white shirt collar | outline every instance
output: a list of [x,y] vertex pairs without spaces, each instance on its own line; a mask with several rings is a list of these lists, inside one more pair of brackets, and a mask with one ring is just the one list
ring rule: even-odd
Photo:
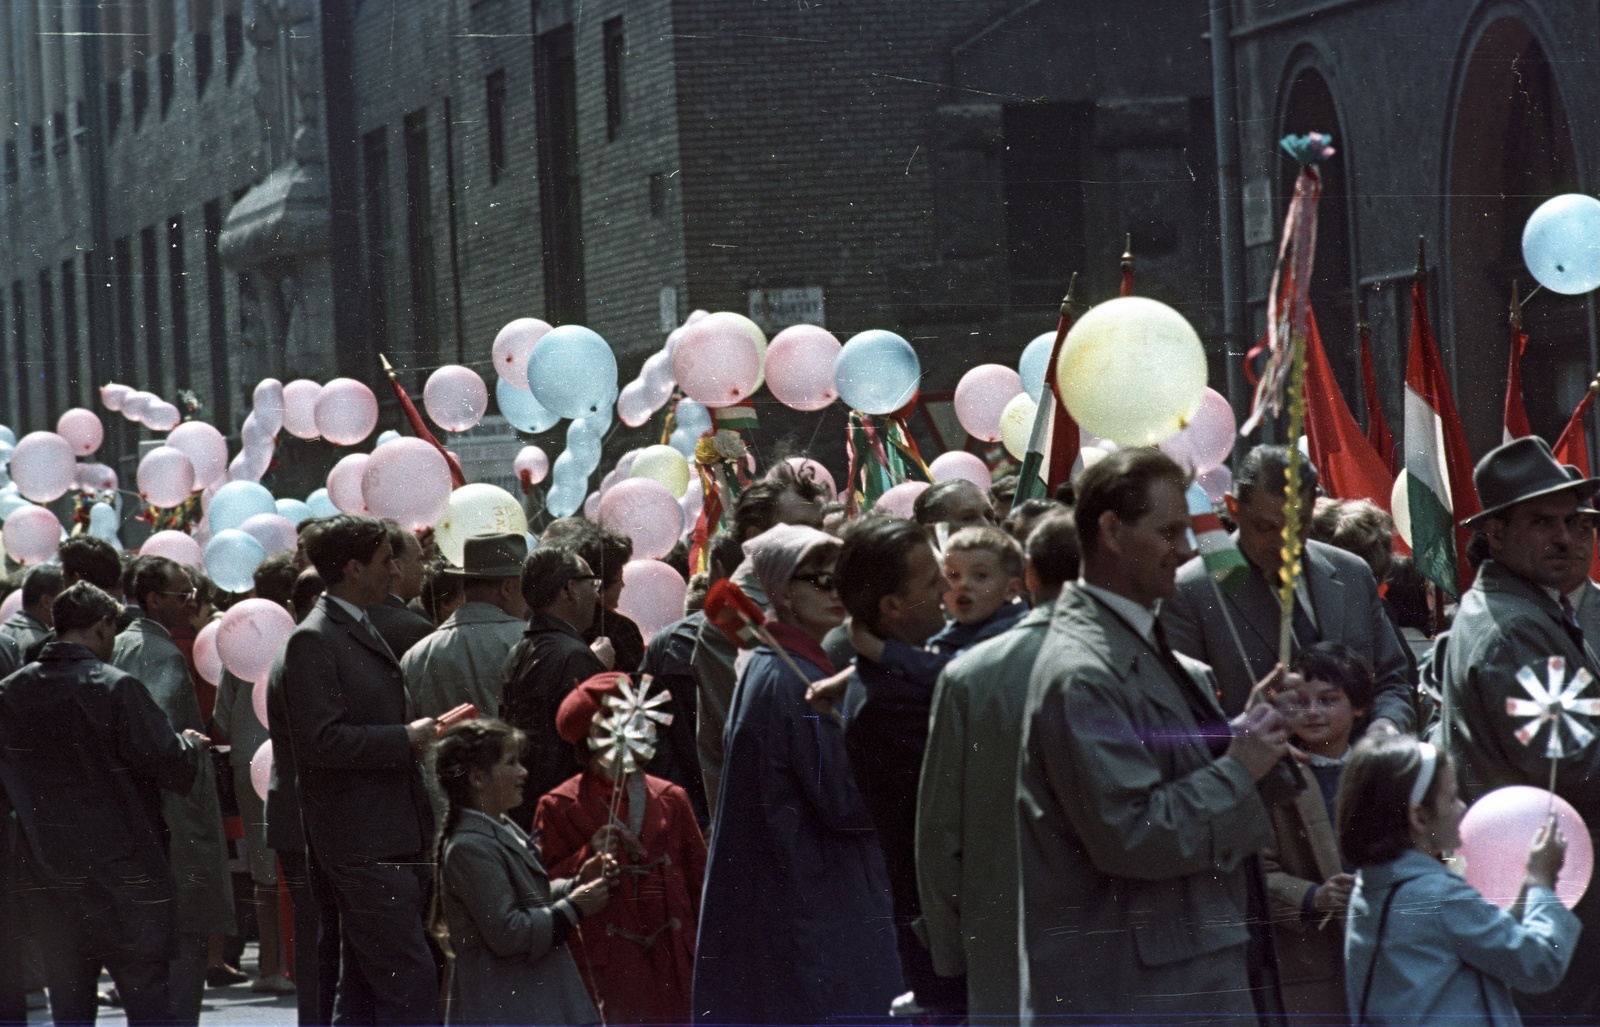
[[1309,752],[1305,753],[1309,766],[1334,767],[1343,766],[1349,757],[1350,749],[1347,745],[1345,752],[1335,759]]
[[1155,622],[1159,606],[1153,611],[1126,597],[1089,583],[1080,578],[1079,585],[1107,605],[1120,616],[1147,642],[1154,645],[1156,641],[1154,631]]
[[334,596],[330,593],[324,593],[330,601],[338,604],[357,621],[370,623],[370,620],[364,608],[358,607],[349,602]]

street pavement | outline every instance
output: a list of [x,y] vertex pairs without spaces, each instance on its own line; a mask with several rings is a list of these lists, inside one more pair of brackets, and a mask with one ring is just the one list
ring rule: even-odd
[[[204,994],[200,1019],[201,1027],[284,1027],[297,1021],[295,995],[274,995],[253,993],[248,982],[225,988],[207,988]],[[106,1027],[125,1027],[127,1021],[121,1009],[101,1006],[97,1023]],[[250,943],[241,962],[241,968],[255,977],[257,969],[255,943]],[[48,1009],[30,1011],[29,1023],[46,1024],[50,1022]],[[101,990],[105,992],[111,985],[110,978],[102,975]]]

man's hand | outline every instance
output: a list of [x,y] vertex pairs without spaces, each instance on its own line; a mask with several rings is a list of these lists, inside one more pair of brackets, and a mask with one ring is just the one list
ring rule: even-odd
[[1313,908],[1319,912],[1330,913],[1342,913],[1348,905],[1354,882],[1353,875],[1342,873],[1333,876],[1317,887],[1313,897]]
[[430,717],[415,720],[406,726],[409,743],[414,751],[419,752],[426,750],[436,738],[438,734],[438,728],[437,719]]
[[1263,704],[1251,708],[1232,721],[1234,736],[1225,755],[1230,756],[1243,765],[1254,781],[1260,782],[1288,752],[1288,722],[1274,706]]
[[616,657],[614,648],[609,638],[605,636],[599,636],[591,643],[590,649],[608,671],[615,669]]
[[857,654],[875,663],[881,662],[885,649],[885,642],[864,625],[852,617],[847,621],[850,641]]
[[1266,676],[1254,685],[1247,699],[1245,706],[1247,710],[1265,703],[1274,703],[1284,693],[1296,691],[1305,685],[1301,675],[1288,672],[1281,662]]
[[202,752],[210,749],[213,743],[209,737],[193,729],[186,729],[181,732],[181,737]]
[[806,701],[819,712],[825,714],[834,714],[837,706],[844,698],[853,669],[849,668],[811,683],[807,688]]

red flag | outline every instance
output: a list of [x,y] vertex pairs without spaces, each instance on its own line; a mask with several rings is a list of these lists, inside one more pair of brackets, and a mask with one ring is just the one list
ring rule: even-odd
[[463,487],[466,483],[463,471],[456,457],[446,449],[429,430],[386,357],[380,354],[380,360],[400,403],[403,412],[415,435],[435,448],[445,459],[449,467],[452,481],[452,489]]
[[1372,355],[1369,326],[1363,316],[1360,326],[1360,360],[1368,424],[1366,434],[1367,441],[1383,460],[1391,475],[1395,472],[1398,461],[1398,452],[1393,436],[1386,419],[1378,392]]
[[[1555,459],[1561,463],[1574,466],[1586,477],[1591,476],[1591,467],[1589,459],[1586,428],[1584,421],[1587,410],[1594,403],[1596,388],[1592,385],[1574,411],[1552,449]],[[1600,580],[1600,550],[1591,553],[1590,579]]]
[[1507,390],[1505,399],[1503,425],[1503,441],[1508,442],[1516,438],[1525,437],[1533,434],[1525,409],[1522,386],[1521,363],[1529,338],[1515,319],[1512,324]]
[[1306,344],[1305,393],[1306,397],[1305,432],[1313,464],[1317,467],[1323,488],[1328,494],[1340,499],[1366,498],[1388,511],[1394,481],[1386,462],[1368,441],[1346,403],[1323,348],[1314,314],[1308,310]]
[[1127,238],[1124,252],[1120,263],[1121,279],[1119,293],[1120,297],[1128,297],[1133,295],[1133,283],[1135,266],[1131,250],[1131,233]]
[[1079,455],[1081,441],[1079,427],[1068,411],[1061,394],[1056,372],[1066,336],[1074,320],[1073,299],[1076,275],[1074,273],[1060,309],[1057,331],[1046,372],[1049,402],[1054,403],[1054,418],[1044,475],[1049,495],[1053,496],[1055,489],[1070,480],[1072,469]]

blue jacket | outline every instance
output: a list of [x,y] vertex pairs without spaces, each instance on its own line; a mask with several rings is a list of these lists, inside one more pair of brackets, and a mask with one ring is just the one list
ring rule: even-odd
[[[1547,888],[1529,888],[1521,923],[1488,901],[1436,859],[1412,849],[1390,863],[1361,868],[1351,899],[1345,941],[1346,986],[1352,1018],[1358,1021],[1369,968],[1373,978],[1366,1008],[1366,1022],[1390,1025],[1460,1023],[1521,1024],[1511,992],[1544,993],[1558,986],[1566,972],[1582,925]],[[1374,952],[1383,905],[1392,888],[1398,887],[1378,949]]]
[[[695,1020],[704,1023],[822,1023],[834,1018],[883,1018],[902,987],[888,881],[871,818],[853,777],[839,724],[811,708],[804,699],[806,685],[769,648],[756,649],[735,687],[724,732],[724,762],[700,917],[693,991]],[[791,653],[810,681],[823,677],[821,670]]]
[[939,674],[955,656],[986,640],[996,637],[1011,628],[1029,612],[1029,606],[1020,600],[1005,604],[981,624],[969,625],[951,621],[928,641],[926,648],[916,648],[894,639],[886,639],[881,666],[930,689],[936,684]]

